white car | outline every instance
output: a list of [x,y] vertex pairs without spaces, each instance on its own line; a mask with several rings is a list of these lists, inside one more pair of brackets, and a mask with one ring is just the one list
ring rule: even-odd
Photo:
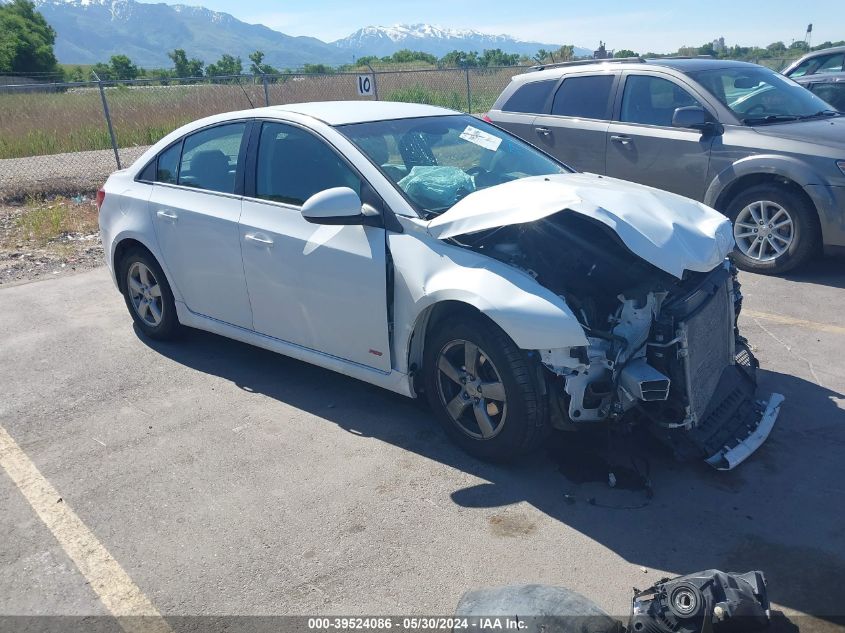
[[781,396],[758,400],[754,373],[756,363],[735,325],[741,299],[735,273],[725,258],[733,246],[731,225],[722,214],[689,199],[609,178],[576,172],[510,134],[473,117],[437,107],[387,102],[325,102],[265,108],[217,115],[183,126],[154,145],[130,168],[111,175],[99,195],[100,223],[108,266],[138,328],[150,338],[170,338],[183,326],[203,329],[319,365],[414,398],[424,393],[447,432],[466,450],[485,459],[509,459],[535,447],[552,428],[571,429],[604,423],[644,422],[681,457],[702,457],[717,468],[733,468],[764,441],[776,419]]

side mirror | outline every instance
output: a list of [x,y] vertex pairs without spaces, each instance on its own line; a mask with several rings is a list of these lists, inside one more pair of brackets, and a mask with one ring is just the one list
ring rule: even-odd
[[718,126],[707,111],[703,108],[699,106],[688,106],[675,109],[672,119],[672,127],[695,129],[704,132],[711,132],[716,130]]
[[309,223],[329,225],[362,225],[381,226],[381,217],[368,206],[363,205],[358,195],[350,187],[336,187],[318,192],[305,201],[301,209],[302,217]]

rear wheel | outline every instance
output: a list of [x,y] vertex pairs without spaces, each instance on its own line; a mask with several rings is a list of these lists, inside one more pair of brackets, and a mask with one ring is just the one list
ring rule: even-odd
[[468,317],[455,322],[443,322],[427,340],[424,365],[426,391],[430,404],[447,434],[468,453],[480,458],[495,461],[509,461],[535,448],[545,435],[548,428],[544,395],[539,387],[538,368],[499,327],[480,317]]
[[819,251],[820,230],[815,210],[809,202],[797,193],[786,188],[768,184],[749,188],[733,199],[728,208],[728,215],[733,220],[736,245],[733,256],[738,267],[747,271],[768,274],[784,273],[802,264]]
[[162,340],[170,339],[176,336],[180,327],[176,313],[173,295],[166,278],[159,264],[149,252],[143,249],[137,248],[128,252],[122,259],[119,273],[125,301],[131,315],[137,326],[143,333],[151,338]]

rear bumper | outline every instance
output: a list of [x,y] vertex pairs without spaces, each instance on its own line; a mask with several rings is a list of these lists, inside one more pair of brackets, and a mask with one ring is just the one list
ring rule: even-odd
[[768,400],[757,402],[761,405],[762,413],[757,422],[757,426],[743,439],[737,439],[735,444],[726,446],[705,460],[710,465],[718,470],[726,471],[731,470],[744,461],[750,456],[765,442],[774,426],[785,398],[782,394],[772,393]]

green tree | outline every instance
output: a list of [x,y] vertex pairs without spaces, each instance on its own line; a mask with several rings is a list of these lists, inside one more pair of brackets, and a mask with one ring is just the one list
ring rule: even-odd
[[176,49],[168,53],[168,57],[174,62],[174,68],[173,75],[178,78],[187,77],[202,77],[204,64],[201,60],[194,58],[188,59],[186,52],[182,49]]
[[127,80],[136,79],[140,73],[139,68],[125,55],[115,55],[110,58],[109,65],[111,72],[112,79]]
[[480,65],[487,67],[506,66],[512,66],[518,64],[520,58],[519,54],[508,54],[497,48],[498,49],[484,50],[480,60]]
[[540,64],[544,63],[551,58],[552,63],[554,63],[554,57],[552,52],[542,48],[533,56],[533,60]]
[[335,72],[332,68],[324,64],[305,64],[301,69],[303,73],[314,74],[329,74]]
[[555,56],[558,62],[563,62],[572,61],[574,58],[574,45],[562,45],[558,50]]
[[627,49],[622,49],[614,52],[614,57],[617,58],[638,57],[638,53],[634,52],[633,50]]
[[206,75],[210,77],[232,75],[240,75],[243,70],[242,59],[228,54],[224,54],[217,62],[210,64],[206,67]]
[[440,60],[440,65],[447,67],[475,67],[479,65],[479,58],[477,52],[473,51],[468,53],[464,51],[455,50],[446,54]]
[[250,71],[253,75],[272,74],[278,74],[279,70],[270,65],[263,63],[264,55],[263,51],[255,51],[248,56],[251,63],[250,67]]
[[30,0],[14,0],[7,4],[0,3],[0,72],[31,73],[55,73],[60,72],[53,50],[56,34]]
[[111,65],[99,62],[92,66],[91,71],[93,75],[104,81],[109,80],[116,78],[112,74],[112,70]]

